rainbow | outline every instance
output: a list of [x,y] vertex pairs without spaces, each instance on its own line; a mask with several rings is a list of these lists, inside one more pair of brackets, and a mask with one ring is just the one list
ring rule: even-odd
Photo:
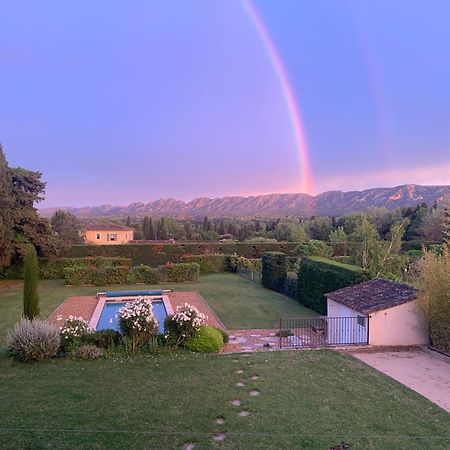
[[277,76],[288,110],[292,125],[294,137],[300,158],[301,172],[301,183],[300,188],[302,192],[312,194],[312,177],[305,134],[300,112],[296,102],[296,98],[287,73],[282,61],[281,57],[271,37],[258,12],[250,0],[242,0],[243,5],[262,42]]

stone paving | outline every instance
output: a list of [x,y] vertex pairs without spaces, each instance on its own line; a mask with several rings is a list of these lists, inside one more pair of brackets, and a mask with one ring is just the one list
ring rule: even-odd
[[274,351],[279,349],[279,339],[276,335],[277,329],[248,329],[246,330],[228,330],[229,337],[229,341],[222,350],[222,353],[248,353],[268,351]]

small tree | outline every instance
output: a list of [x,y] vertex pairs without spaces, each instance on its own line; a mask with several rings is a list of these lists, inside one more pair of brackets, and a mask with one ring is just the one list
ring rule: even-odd
[[37,287],[38,289],[38,279],[39,269],[36,251],[34,246],[30,245],[26,252],[24,260],[24,293],[23,298],[24,312],[24,316],[30,320],[39,315],[39,297]]

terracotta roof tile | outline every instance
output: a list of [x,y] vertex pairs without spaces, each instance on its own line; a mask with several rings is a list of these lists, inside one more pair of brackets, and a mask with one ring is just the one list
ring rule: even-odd
[[325,297],[350,308],[363,314],[369,314],[373,312],[390,308],[414,300],[417,296],[417,290],[413,287],[406,284],[402,284],[382,279],[375,279],[355,285],[354,285],[326,294]]

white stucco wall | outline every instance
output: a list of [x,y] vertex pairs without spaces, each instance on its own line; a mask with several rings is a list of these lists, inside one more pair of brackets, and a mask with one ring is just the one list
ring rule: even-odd
[[426,345],[428,342],[428,332],[424,315],[420,309],[416,300],[390,308],[372,313],[369,317],[369,344],[378,346],[385,345]]

